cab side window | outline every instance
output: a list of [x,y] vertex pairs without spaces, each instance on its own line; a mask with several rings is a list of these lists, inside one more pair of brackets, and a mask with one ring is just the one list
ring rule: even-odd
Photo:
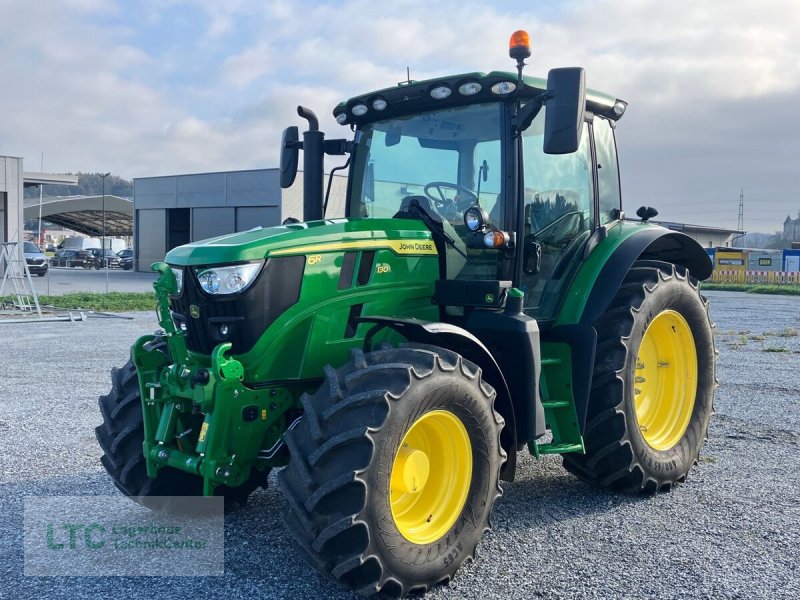
[[536,315],[544,318],[553,312],[562,285],[577,261],[572,260],[593,229],[594,189],[589,124],[584,123],[580,146],[575,153],[560,155],[548,155],[543,152],[544,109],[523,134],[524,204],[524,243],[526,249],[538,244],[541,254],[537,273],[523,273],[522,282],[526,299],[525,308],[537,308]]
[[614,131],[608,120],[601,118],[595,118],[593,125],[595,140],[596,158],[597,156],[599,202],[600,212],[599,216],[600,226],[617,218],[617,210],[621,208],[620,184]]

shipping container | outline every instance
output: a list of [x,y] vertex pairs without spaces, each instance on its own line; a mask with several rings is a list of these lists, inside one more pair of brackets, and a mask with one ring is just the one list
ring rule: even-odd
[[749,250],[748,255],[748,270],[758,272],[777,272],[783,270],[783,258],[781,250]]
[[783,249],[783,262],[782,269],[786,272],[800,272],[800,249]]

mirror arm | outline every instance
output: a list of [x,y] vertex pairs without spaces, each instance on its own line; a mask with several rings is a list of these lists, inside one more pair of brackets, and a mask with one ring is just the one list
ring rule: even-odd
[[546,102],[552,96],[545,91],[533,98],[529,103],[519,110],[512,120],[512,126],[516,134],[527,129],[535,118],[539,113]]
[[330,155],[340,155],[351,154],[355,146],[354,142],[344,139],[334,139],[330,140],[324,140],[323,146],[325,154]]

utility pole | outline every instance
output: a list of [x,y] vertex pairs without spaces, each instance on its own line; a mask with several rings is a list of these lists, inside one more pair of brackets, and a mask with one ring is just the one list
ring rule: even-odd
[[106,284],[106,293],[108,293],[108,261],[105,255],[106,220],[105,205],[105,178],[111,174],[108,172],[100,175],[102,182],[102,232],[101,255],[105,264]]
[[[40,190],[39,199],[38,226],[37,245],[43,244],[42,235],[42,213],[43,191],[43,184],[39,182],[39,192]],[[43,150],[41,153],[40,173],[43,173]],[[48,271],[49,274],[49,268]]]

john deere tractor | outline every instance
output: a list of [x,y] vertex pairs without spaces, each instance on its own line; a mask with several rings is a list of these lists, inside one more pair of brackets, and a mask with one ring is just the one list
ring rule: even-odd
[[[135,342],[129,363],[113,372],[111,392],[99,399],[104,423],[96,429],[105,467],[120,491],[147,505],[154,498],[217,494],[241,504],[274,470],[286,501],[285,522],[300,554],[327,577],[358,593],[403,596],[449,580],[465,560],[472,560],[504,481],[513,481],[518,452],[563,455],[563,467],[588,484],[629,493],[665,492],[686,478],[706,438],[715,386],[715,350],[707,303],[697,288],[713,268],[703,248],[687,236],[648,222],[657,211],[643,206],[632,221],[623,216],[614,132],[627,102],[587,88],[581,68],[553,69],[545,80],[522,75],[530,51],[526,32],[515,32],[509,48],[517,72],[468,73],[402,84],[351,98],[334,108],[335,121],[354,132],[345,139],[326,139],[310,109],[297,108],[309,131],[287,128],[281,144],[281,184],[292,186],[303,150],[303,219],[180,246],[153,266],[160,330]],[[348,170],[345,217],[325,219],[324,155],[341,156]]]

